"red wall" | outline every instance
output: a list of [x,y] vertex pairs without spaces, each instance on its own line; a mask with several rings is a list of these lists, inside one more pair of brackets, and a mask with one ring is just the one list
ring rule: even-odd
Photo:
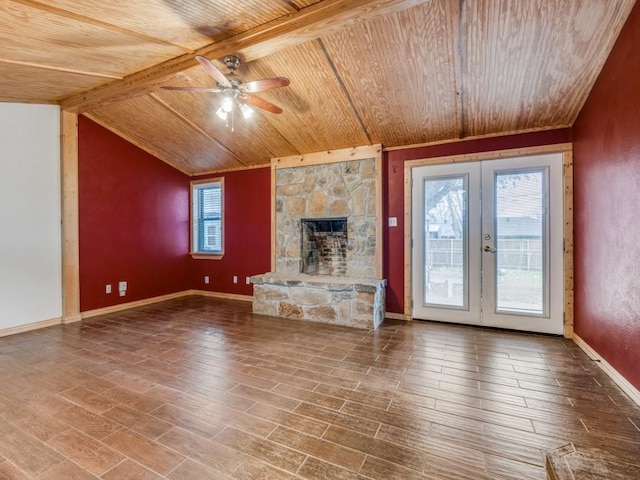
[[[271,263],[271,171],[269,167],[222,173],[197,179],[204,178],[224,177],[224,257],[219,260],[191,260],[191,286],[195,289],[246,295],[253,295],[253,287],[245,283],[246,277],[270,271]],[[210,276],[210,284],[204,284],[204,276]],[[238,276],[238,284],[233,283],[233,275]]]
[[397,217],[397,227],[385,227],[384,236],[384,273],[388,283],[386,294],[386,312],[403,313],[404,307],[404,162],[410,160],[519,148],[553,144],[571,142],[571,129],[561,129],[464,141],[453,143],[390,151],[385,154],[384,160],[385,178],[384,217]]
[[[80,310],[84,311],[190,289],[188,246],[189,234],[189,178],[180,172],[81,115],[78,119],[79,141],[79,210],[80,264]],[[128,281],[127,296],[118,297],[118,281]],[[106,284],[112,284],[112,294],[105,294]]]
[[[80,251],[81,311],[192,289],[247,295],[252,295],[252,286],[245,283],[245,277],[270,271],[270,167],[222,173],[208,177],[225,177],[225,256],[220,260],[194,260],[189,255],[189,186],[190,178],[84,117],[79,118],[80,193]],[[386,152],[384,159],[383,215],[398,217],[398,226],[384,230],[384,274],[388,282],[386,311],[403,314],[404,282],[404,198],[403,167],[406,160],[571,142],[571,129],[563,129],[466,141]],[[117,297],[117,283],[120,279],[130,282],[127,297]],[[104,286],[111,282],[114,294],[104,294]],[[205,285],[204,276],[209,276],[210,283]],[[233,276],[238,276],[238,284],[233,284]]]
[[630,382],[640,390],[640,123],[640,56],[637,49],[640,44],[640,2],[634,8],[604,68],[574,126],[575,294],[575,332]]

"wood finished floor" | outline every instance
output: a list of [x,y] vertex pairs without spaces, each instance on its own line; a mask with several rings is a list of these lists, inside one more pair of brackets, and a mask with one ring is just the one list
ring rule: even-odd
[[634,471],[640,459],[640,410],[570,341],[560,338],[419,322],[409,323],[387,321],[374,332],[252,315],[249,303],[190,297],[0,339],[0,479],[166,479],[179,480],[218,479],[546,479],[545,452],[573,442],[581,453],[599,459],[574,477],[591,479],[634,478],[609,476],[601,467],[603,461],[622,461]]

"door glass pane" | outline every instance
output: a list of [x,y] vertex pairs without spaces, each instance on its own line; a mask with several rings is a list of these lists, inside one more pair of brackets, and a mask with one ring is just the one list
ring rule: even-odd
[[424,304],[437,305],[461,308],[467,307],[467,258],[466,249],[467,227],[467,175],[424,179],[424,239],[425,279]]
[[496,312],[513,312],[542,315],[546,313],[545,302],[545,264],[546,186],[544,170],[496,173],[495,181],[496,215],[495,221],[496,239]]

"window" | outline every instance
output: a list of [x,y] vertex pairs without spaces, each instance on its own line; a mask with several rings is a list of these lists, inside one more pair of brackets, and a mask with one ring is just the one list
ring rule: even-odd
[[223,177],[204,181],[192,182],[192,201],[191,205],[192,219],[192,254],[202,254],[216,256],[222,256],[223,252]]

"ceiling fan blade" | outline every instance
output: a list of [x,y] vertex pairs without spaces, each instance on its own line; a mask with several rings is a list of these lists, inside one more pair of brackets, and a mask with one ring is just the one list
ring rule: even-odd
[[242,92],[249,93],[255,93],[268,90],[288,86],[290,82],[289,78],[279,77],[278,77],[254,81],[246,83],[240,85],[239,88]]
[[218,93],[222,92],[222,89],[218,88],[195,87],[181,86],[163,86],[160,88],[167,90],[190,91],[197,92]]
[[210,60],[205,57],[196,54],[196,59],[207,72],[215,79],[217,83],[225,87],[230,88],[232,85],[226,77]]
[[246,94],[241,97],[242,101],[246,103],[251,104],[257,107],[275,114],[279,114],[284,111],[279,107],[258,97]]

